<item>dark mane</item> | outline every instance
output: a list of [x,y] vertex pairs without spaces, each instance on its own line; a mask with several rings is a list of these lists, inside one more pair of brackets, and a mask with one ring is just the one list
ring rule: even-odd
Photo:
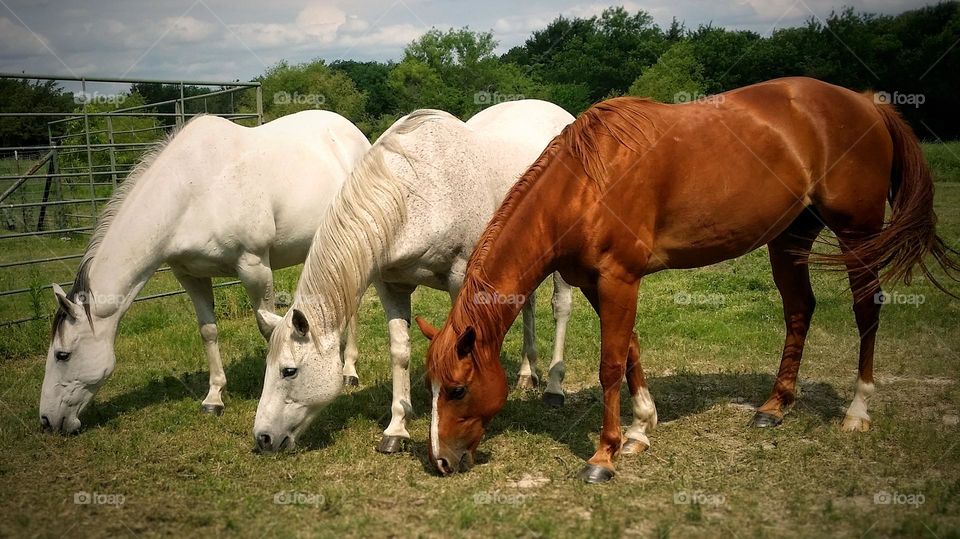
[[478,297],[495,297],[496,291],[486,277],[483,262],[519,204],[558,154],[566,152],[579,162],[594,187],[602,192],[609,179],[606,167],[600,155],[601,137],[609,137],[639,155],[652,146],[663,131],[656,122],[656,109],[667,106],[645,99],[629,97],[621,97],[599,103],[584,112],[551,141],[539,157],[512,187],[484,230],[469,260],[463,285],[451,311],[448,321],[454,331],[439,334],[435,344],[441,352],[439,361],[428,362],[427,367],[430,377],[451,384],[455,357],[455,335],[461,334],[467,326],[473,326],[479,338],[491,334],[504,325],[501,310],[493,308],[492,302],[476,301]]

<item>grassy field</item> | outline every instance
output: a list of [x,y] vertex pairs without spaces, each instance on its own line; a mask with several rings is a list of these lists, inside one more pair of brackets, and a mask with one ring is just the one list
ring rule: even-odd
[[[818,304],[802,367],[800,401],[780,428],[760,431],[748,427],[752,406],[766,399],[777,366],[782,339],[781,307],[763,248],[740,259],[698,270],[669,272],[648,277],[641,288],[637,323],[644,363],[661,420],[648,453],[621,459],[615,481],[599,487],[582,484],[574,476],[594,448],[602,407],[597,383],[598,322],[583,296],[576,294],[567,347],[567,405],[559,411],[546,408],[536,392],[513,393],[481,446],[480,464],[468,474],[443,479],[432,474],[425,455],[430,403],[421,381],[426,340],[414,332],[414,418],[410,451],[389,457],[375,452],[375,445],[389,418],[390,385],[386,330],[376,297],[368,293],[362,309],[359,370],[362,386],[336,399],[291,454],[264,456],[253,453],[251,429],[260,389],[266,347],[237,288],[219,290],[220,343],[227,367],[227,411],[221,418],[199,414],[208,372],[188,300],[182,296],[136,304],[123,322],[118,343],[118,368],[84,418],[84,431],[73,437],[44,436],[39,431],[37,408],[47,330],[45,323],[1,331],[0,436],[6,445],[0,465],[0,536],[150,536],[175,534],[265,536],[538,536],[781,537],[960,537],[960,304],[919,280],[912,285],[887,287],[898,296],[918,299],[884,306],[877,355],[877,393],[871,403],[874,430],[859,435],[840,432],[838,423],[852,395],[858,341],[844,275],[814,273]],[[955,246],[960,235],[960,147],[927,146],[939,181],[936,203],[942,236]],[[414,312],[438,323],[450,308],[446,295],[421,289],[414,297]],[[540,351],[545,357],[553,344],[548,285],[543,286],[538,305]],[[505,366],[515,379],[521,336],[515,327],[504,346]],[[278,272],[278,289],[292,291],[298,269]],[[96,494],[100,503],[82,504],[85,494]]]

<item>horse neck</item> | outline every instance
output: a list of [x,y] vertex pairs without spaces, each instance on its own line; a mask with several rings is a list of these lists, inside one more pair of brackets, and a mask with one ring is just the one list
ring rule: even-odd
[[[166,249],[169,237],[175,230],[175,222],[183,210],[165,211],[168,203],[177,201],[169,193],[175,190],[176,185],[167,185],[158,190],[156,185],[135,185],[133,191],[123,200],[102,236],[89,263],[87,278],[89,289],[96,303],[94,315],[103,318],[121,314],[128,309],[134,297],[167,257]],[[149,182],[149,178],[143,177],[137,182]]]
[[482,305],[485,331],[493,342],[502,345],[503,338],[529,297],[543,280],[553,271],[558,257],[553,231],[556,224],[556,216],[539,209],[539,202],[544,194],[539,192],[548,182],[538,181],[507,216],[498,223],[496,219],[489,226],[499,224],[502,228],[486,247],[486,254],[469,267],[464,285],[456,301],[462,313],[474,310],[466,304]]

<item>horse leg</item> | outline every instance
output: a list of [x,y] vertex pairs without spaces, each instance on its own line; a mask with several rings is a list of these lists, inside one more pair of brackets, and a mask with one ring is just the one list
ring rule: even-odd
[[535,290],[527,297],[522,309],[523,325],[523,333],[522,356],[517,384],[517,389],[525,390],[538,388],[539,378],[536,372],[537,348],[535,326]]
[[601,276],[595,294],[592,290],[588,296],[600,316],[601,338],[600,381],[603,392],[603,423],[597,450],[580,473],[580,479],[590,483],[608,482],[614,475],[614,460],[621,447],[620,402],[620,390],[626,369],[626,364],[635,322],[637,295],[639,281],[626,282]]
[[796,400],[796,382],[806,337],[815,307],[815,298],[810,282],[809,267],[806,263],[809,250],[823,226],[814,214],[805,211],[782,233],[768,244],[769,256],[774,280],[782,299],[785,328],[785,338],[779,370],[770,396],[757,410],[751,422],[754,427],[766,427],[777,426],[782,422],[785,412]]
[[646,434],[653,430],[657,423],[657,413],[655,405],[646,383],[645,376],[639,358],[639,345],[637,335],[633,332],[627,355],[626,376],[631,396],[634,419],[632,424],[626,431],[625,435],[626,439],[621,450],[622,454],[635,454],[643,452],[650,447],[650,442]]
[[[873,369],[875,344],[882,301],[876,294],[881,291],[878,276],[879,269],[868,262],[857,260],[847,264],[848,279],[853,296],[853,308],[860,338],[859,349],[858,375],[855,385],[855,395],[845,415],[841,427],[844,431],[867,431],[870,427],[870,417],[867,410],[868,400],[874,392],[874,382]],[[821,212],[827,225],[836,234],[842,252],[848,253],[862,242],[880,232],[883,228],[886,190],[886,183],[876,181],[871,190],[863,189],[847,196],[842,193],[831,199],[831,205],[824,208]]]
[[[882,301],[876,294],[880,289],[877,270],[873,269],[865,270],[848,265],[848,277],[854,300],[853,308],[860,338],[859,350],[858,375],[855,385],[855,395],[845,414],[841,427],[842,431],[855,432],[864,432],[869,430],[871,421],[868,412],[868,401],[874,392],[874,377],[873,372],[875,344]],[[847,250],[841,237],[843,250]]]
[[571,312],[572,300],[572,287],[563,280],[558,271],[553,274],[554,282],[554,288],[552,300],[553,313],[556,327],[553,355],[548,371],[548,378],[547,385],[543,398],[544,402],[550,407],[562,407],[564,403],[564,395],[562,387],[562,383],[565,376],[564,352],[566,331]]
[[376,281],[375,285],[386,314],[390,339],[390,352],[392,365],[393,385],[391,411],[391,420],[384,432],[377,449],[380,453],[396,453],[401,451],[405,442],[410,439],[406,425],[407,417],[413,415],[409,368],[411,353],[409,334],[409,328],[411,313],[411,296],[415,287],[398,286]]
[[201,278],[174,272],[176,277],[190,297],[195,309],[200,333],[209,367],[209,389],[206,397],[202,402],[202,412],[218,415],[223,414],[224,406],[222,399],[222,391],[226,383],[226,379],[218,345],[218,330],[216,324],[212,283],[210,278]]
[[345,386],[359,386],[359,380],[356,368],[356,361],[359,354],[357,343],[357,332],[358,318],[359,314],[355,314],[349,321],[346,329],[342,353],[343,359],[343,368],[342,370],[343,382]]
[[272,269],[269,264],[269,259],[267,255],[259,256],[252,253],[244,253],[240,258],[237,268],[238,277],[246,290],[255,314],[259,330],[264,338],[269,340],[272,330],[281,318],[275,312]]

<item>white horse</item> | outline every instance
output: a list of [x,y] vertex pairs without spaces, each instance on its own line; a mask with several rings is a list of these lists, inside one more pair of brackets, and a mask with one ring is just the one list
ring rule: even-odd
[[[419,284],[448,292],[453,299],[460,289],[468,259],[478,238],[511,186],[573,117],[558,106],[542,101],[528,100],[495,105],[464,123],[447,113],[434,110],[419,110],[400,120],[381,136],[354,170],[318,228],[291,306],[271,337],[264,384],[254,426],[255,443],[262,452],[290,448],[315,415],[339,394],[342,385],[337,344],[346,321],[355,314],[364,291],[372,281],[385,309],[388,323],[393,375],[392,417],[377,449],[385,453],[398,452],[409,435],[405,424],[412,411],[409,380],[411,294]],[[564,330],[570,313],[571,289],[556,278],[554,304],[558,332],[545,396],[548,401],[562,399]],[[475,298],[479,301],[525,301],[523,355],[518,386],[536,386],[534,322],[534,299],[530,298]]]
[[[70,294],[53,285],[59,307],[48,352],[40,402],[41,425],[48,431],[71,433],[80,429],[79,415],[115,367],[114,343],[120,320],[151,275],[166,262],[194,304],[210,372],[209,391],[201,406],[205,412],[219,414],[224,408],[221,393],[226,381],[218,348],[211,277],[237,276],[247,290],[261,333],[268,338],[275,322],[272,270],[302,263],[321,218],[355,164],[371,145],[353,123],[330,111],[305,111],[251,129],[215,116],[197,116],[142,160],[108,202],[82,259]],[[349,371],[356,357],[356,346],[349,338],[344,354]]]

